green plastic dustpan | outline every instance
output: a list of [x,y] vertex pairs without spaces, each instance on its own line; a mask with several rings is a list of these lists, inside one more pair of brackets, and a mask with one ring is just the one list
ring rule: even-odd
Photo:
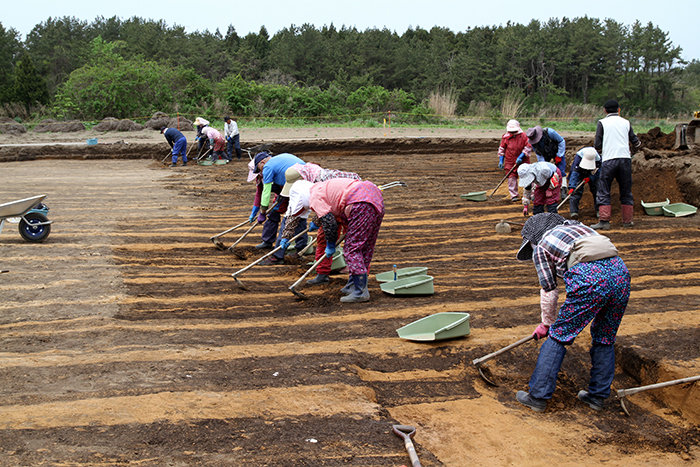
[[197,162],[198,165],[205,166],[209,166],[213,165],[213,162],[210,160],[203,160],[205,161],[201,161]]
[[480,191],[478,192],[472,192],[465,194],[460,195],[462,199],[473,201],[486,201],[487,199],[486,191]]
[[460,312],[442,312],[425,317],[396,330],[400,338],[415,341],[431,341],[459,337],[470,335],[469,314]]
[[664,216],[671,217],[681,217],[691,215],[697,213],[697,207],[683,203],[676,203],[663,206],[663,209]]
[[[332,259],[331,270],[336,271],[340,270],[347,266],[343,256],[343,252],[342,247],[337,247]],[[313,265],[313,262],[308,263],[309,266]],[[315,246],[311,248],[315,250]]]
[[219,159],[214,162],[215,165],[224,165],[228,163],[229,161],[225,159]]
[[[402,279],[410,276],[419,275],[426,275],[428,268],[426,267],[409,267],[405,268],[401,268],[396,270],[396,279]],[[378,282],[386,282],[395,280],[394,274],[394,270],[376,274],[375,277]]]
[[663,215],[663,207],[670,204],[668,197],[665,201],[661,202],[646,203],[643,201],[640,202],[645,211],[646,215],[656,216]]
[[381,290],[389,294],[402,295],[431,295],[434,293],[433,280],[433,276],[423,275],[415,275],[394,281],[384,282],[380,284]]

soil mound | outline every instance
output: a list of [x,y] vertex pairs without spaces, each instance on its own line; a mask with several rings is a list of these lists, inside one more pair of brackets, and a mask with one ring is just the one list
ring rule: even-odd
[[62,122],[51,119],[44,119],[32,130],[37,133],[58,132],[73,132],[84,131],[86,128],[82,122],[78,120],[73,120]]
[[107,132],[108,131],[140,131],[144,129],[143,125],[137,123],[127,119],[120,120],[112,117],[107,117],[100,123],[93,128],[94,130],[99,131]]
[[27,131],[25,127],[14,120],[8,117],[0,117],[0,133],[12,134],[17,135],[24,133]]
[[656,150],[672,150],[675,143],[675,132],[667,134],[663,133],[659,127],[654,127],[646,133],[637,135],[645,148]]
[[193,129],[193,122],[185,117],[175,117],[171,118],[169,115],[162,112],[156,112],[144,125],[143,127],[159,131],[163,127],[176,128],[189,130]]

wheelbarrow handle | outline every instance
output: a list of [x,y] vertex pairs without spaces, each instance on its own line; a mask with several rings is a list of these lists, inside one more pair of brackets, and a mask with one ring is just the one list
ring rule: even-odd
[[523,338],[516,342],[483,357],[473,360],[473,365],[478,365],[499,355],[510,350],[531,340],[534,339],[534,334],[528,336]]
[[581,183],[578,184],[574,190],[574,191],[569,194],[558,204],[557,209],[561,208],[562,205],[571,197],[573,193],[585,183],[586,182],[582,180]]
[[489,196],[490,197],[494,195],[497,190],[509,176],[517,166],[517,164],[513,166],[499,183]]

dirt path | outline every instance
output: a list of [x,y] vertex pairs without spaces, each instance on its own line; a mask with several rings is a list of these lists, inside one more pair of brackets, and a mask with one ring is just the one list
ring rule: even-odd
[[[338,155],[331,144],[327,153],[303,158],[326,167],[355,171],[378,184],[400,179],[409,186],[385,191],[386,211],[372,273],[408,266],[427,266],[436,283],[434,296],[398,297],[382,293],[376,281],[370,281],[371,302],[348,306],[338,302],[345,277],[337,275],[327,287],[304,289],[310,300],[299,301],[286,288],[305,271],[305,263],[252,270],[241,277],[251,290],[241,290],[229,275],[256,258],[257,234],[242,243],[243,260],[213,247],[209,237],[243,220],[251,209],[252,185],[245,183],[246,164],[168,169],[153,160],[44,160],[2,163],[4,179],[0,199],[9,200],[47,191],[53,230],[46,244],[27,244],[9,224],[0,236],[1,266],[11,272],[0,277],[3,302],[0,306],[0,465],[409,465],[402,442],[390,432],[394,422],[418,427],[415,443],[423,466],[523,465],[689,465],[700,460],[700,387],[687,385],[630,397],[631,418],[624,415],[613,398],[599,414],[576,401],[575,393],[586,385],[588,369],[587,336],[581,336],[568,352],[555,396],[544,414],[532,414],[514,401],[515,390],[525,389],[537,355],[537,343],[526,344],[488,364],[500,387],[486,386],[470,362],[531,332],[539,319],[538,286],[532,265],[513,260],[520,242],[517,228],[509,235],[497,235],[494,228],[499,219],[522,220],[519,207],[504,199],[504,188],[486,203],[464,202],[458,194],[495,186],[500,179],[492,152],[446,150],[435,154],[402,153],[356,156]],[[700,374],[700,286],[699,218],[644,217],[638,210],[637,227],[624,231],[617,225],[610,235],[633,274],[633,294],[618,340],[615,389]],[[399,340],[394,329],[441,310],[471,313],[472,335],[462,339],[425,344]],[[653,174],[635,173],[635,197],[684,200],[672,172],[655,170]],[[591,199],[583,197],[583,222],[594,221]],[[227,246],[238,236],[223,237]]]

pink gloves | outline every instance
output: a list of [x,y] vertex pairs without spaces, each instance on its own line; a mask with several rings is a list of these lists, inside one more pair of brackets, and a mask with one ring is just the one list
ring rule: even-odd
[[535,340],[538,340],[548,336],[549,326],[544,324],[540,324],[535,330],[533,333]]

